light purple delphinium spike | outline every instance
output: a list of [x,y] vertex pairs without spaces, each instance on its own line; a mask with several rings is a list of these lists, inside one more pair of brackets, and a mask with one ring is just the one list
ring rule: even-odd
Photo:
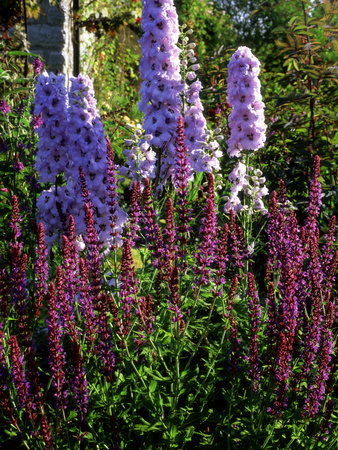
[[[245,155],[245,152],[254,152],[263,147],[266,137],[265,135],[266,127],[264,120],[264,104],[260,93],[259,68],[260,64],[257,58],[252,54],[250,49],[246,47],[239,47],[237,51],[233,54],[229,63],[228,82],[228,102],[233,109],[229,116],[229,125],[231,132],[229,140],[227,141],[228,147],[227,151],[230,157],[240,158]],[[228,178],[234,182],[229,201],[225,206],[226,213],[232,208],[237,212],[248,206],[246,203],[242,205],[239,197],[239,193],[244,190],[245,196],[249,197],[254,210],[267,213],[261,198],[269,193],[266,188],[259,185],[265,183],[265,179],[261,177],[261,172],[249,174],[249,168],[243,163],[246,161],[238,161],[237,165]]]
[[107,159],[108,163],[107,174],[107,186],[109,211],[111,243],[111,249],[116,251],[117,247],[122,247],[122,233],[124,225],[127,219],[126,213],[120,208],[118,204],[117,171],[117,166],[114,162],[114,156],[111,145],[110,140],[106,137],[107,147]]
[[39,139],[37,146],[37,151],[36,168],[39,173],[39,181],[46,183],[48,182],[55,183],[57,175],[64,171],[68,162],[67,147],[68,142],[67,133],[67,112],[68,102],[66,89],[64,85],[65,79],[64,75],[56,75],[45,72],[38,78],[36,89],[34,114],[40,115],[43,123],[36,129]]
[[232,56],[228,65],[229,70],[228,75],[228,103],[233,109],[229,117],[229,124],[231,131],[230,139],[227,141],[228,147],[227,151],[230,157],[240,157],[243,150],[247,150],[256,151],[264,146],[266,126],[264,122],[264,104],[260,92],[260,82],[258,77],[260,69],[260,64],[258,59],[254,56],[249,48],[240,46]]
[[180,70],[179,49],[177,45],[179,34],[178,18],[173,0],[143,0],[143,7],[141,25],[144,34],[140,40],[142,55],[140,66],[141,79],[145,80],[141,83],[141,101],[138,106],[145,115],[143,125],[145,132],[153,136],[150,143],[158,148],[161,156],[157,158],[161,171],[160,175],[162,186],[173,173],[175,164],[175,146],[177,121],[181,111],[182,103],[180,95],[184,87],[181,77]]
[[[78,181],[79,168],[82,168],[92,204],[97,214],[95,225],[96,230],[99,234],[100,240],[106,244],[108,248],[113,244],[111,235],[109,195],[107,189],[108,166],[107,155],[107,144],[102,124],[94,96],[94,92],[91,80],[82,74],[73,79],[69,95],[68,127],[69,141],[69,153],[72,157],[65,171],[65,177],[69,180]],[[74,217],[78,234],[85,234],[82,202],[78,205],[80,198],[80,187],[77,183],[75,190],[77,203],[69,211]],[[126,220],[126,214],[118,208],[114,214],[122,216],[122,222]]]

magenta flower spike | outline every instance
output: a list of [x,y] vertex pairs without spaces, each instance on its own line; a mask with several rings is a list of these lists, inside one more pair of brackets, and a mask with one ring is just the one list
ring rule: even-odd
[[131,247],[134,247],[136,242],[139,238],[138,233],[140,229],[139,220],[140,222],[141,210],[140,203],[141,197],[141,193],[140,182],[133,181],[132,185],[131,204],[130,213],[129,226],[129,230],[126,234],[127,239],[129,239]]
[[194,272],[196,276],[196,285],[207,284],[209,280],[211,268],[210,270],[211,264],[216,260],[216,249],[217,237],[219,230],[217,223],[215,197],[214,178],[213,174],[209,173],[208,176],[207,201],[203,212],[202,225],[200,231],[200,236],[199,243],[197,246],[197,250],[195,254],[196,263],[194,267]]
[[65,409],[67,407],[68,399],[67,383],[65,375],[66,370],[65,367],[66,362],[65,355],[61,342],[62,336],[62,329],[58,309],[58,305],[56,299],[56,294],[54,285],[51,281],[49,288],[48,295],[48,303],[49,305],[47,322],[48,326],[48,337],[49,359],[49,364],[51,372],[52,382],[54,393],[56,408],[61,408]]
[[26,377],[22,355],[20,349],[18,345],[16,336],[11,336],[9,340],[10,355],[11,365],[11,378],[16,390],[17,395],[20,406],[29,420],[34,420],[35,412],[34,414],[35,405],[31,395],[32,386],[26,378]]
[[37,246],[36,251],[37,257],[35,263],[35,271],[36,275],[35,288],[35,305],[34,315],[36,319],[39,317],[41,310],[43,302],[44,297],[47,292],[48,266],[47,259],[47,251],[45,243],[44,227],[42,223],[38,224],[37,242]]
[[189,177],[189,167],[186,148],[184,142],[184,124],[181,115],[178,122],[177,140],[176,145],[175,185],[176,194],[178,198],[177,203],[178,204],[177,209],[179,216],[176,238],[178,249],[177,253],[182,270],[186,269],[187,265],[185,260],[186,256],[186,249],[185,247],[188,241],[188,234],[190,230],[191,211],[188,207],[188,203],[187,198],[189,194],[188,175]]
[[249,272],[248,275],[248,295],[249,299],[248,306],[249,321],[250,327],[250,343],[249,356],[250,366],[249,375],[252,381],[252,388],[254,392],[258,392],[260,377],[261,379],[259,365],[260,357],[258,351],[258,333],[260,330],[260,322],[261,314],[257,290],[256,288],[253,274]]
[[122,332],[123,336],[127,336],[130,330],[131,325],[132,313],[132,308],[134,303],[136,303],[136,298],[138,290],[137,286],[138,282],[134,271],[134,264],[129,240],[125,238],[122,251],[121,268],[120,280],[121,284],[120,291],[120,300],[122,312]]

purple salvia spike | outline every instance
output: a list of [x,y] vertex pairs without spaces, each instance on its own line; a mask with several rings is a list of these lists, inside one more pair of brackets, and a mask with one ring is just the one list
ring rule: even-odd
[[40,419],[40,426],[39,433],[42,438],[44,442],[45,446],[44,448],[47,449],[54,450],[54,444],[49,425],[45,416],[41,416]]
[[271,273],[279,269],[280,267],[280,262],[279,258],[281,238],[282,236],[281,231],[285,228],[284,219],[283,215],[278,212],[277,199],[277,194],[273,190],[271,199],[269,201],[268,223],[267,227],[268,243],[268,257],[266,269],[266,280],[270,281],[271,277]]
[[172,273],[171,279],[169,283],[169,287],[170,293],[168,298],[169,310],[173,313],[172,317],[172,321],[175,322],[182,321],[180,320],[184,317],[183,316],[179,308],[180,302],[179,288],[178,273],[177,267],[174,267]]
[[213,174],[209,173],[208,178],[207,201],[203,212],[202,225],[200,231],[199,243],[197,246],[197,250],[195,254],[196,263],[194,266],[194,271],[196,278],[196,286],[199,286],[203,284],[207,284],[210,276],[210,267],[216,257],[216,237],[219,230],[218,230],[216,214],[215,193],[214,186],[214,178]]
[[48,252],[46,248],[45,241],[44,228],[42,223],[38,224],[37,240],[37,244],[36,253],[37,257],[35,263],[35,292],[34,313],[35,320],[39,317],[43,303],[44,297],[47,292],[48,269],[47,256]]
[[9,312],[10,298],[11,289],[11,284],[9,280],[5,269],[0,269],[0,323],[3,327],[3,323],[8,316]]
[[89,284],[88,280],[89,272],[89,268],[85,261],[82,257],[80,260],[80,295],[79,304],[84,318],[85,338],[88,343],[89,351],[92,352],[94,348],[95,334],[95,314],[93,306],[93,302],[92,293]]
[[81,354],[81,348],[76,335],[72,340],[71,344],[72,366],[72,374],[73,374],[71,382],[73,388],[73,392],[76,408],[79,415],[79,424],[80,428],[85,425],[86,421],[85,417],[86,417],[89,399],[88,385],[87,383],[86,374],[83,362],[83,358]]
[[230,211],[230,225],[229,230],[230,240],[230,244],[232,252],[231,258],[234,262],[234,266],[239,270],[243,270],[245,266],[244,262],[245,256],[245,250],[244,243],[242,239],[243,233],[240,226],[236,224],[235,214],[233,208]]
[[110,383],[114,383],[115,355],[112,346],[112,342],[111,329],[109,325],[108,314],[108,295],[105,293],[101,293],[98,300],[97,307],[98,315],[97,319],[98,349],[99,353],[101,357],[102,369],[101,369],[103,374]]
[[184,144],[184,126],[182,117],[179,117],[178,126],[176,148],[175,189],[178,198],[177,203],[177,211],[179,216],[178,220],[177,235],[177,245],[178,249],[177,254],[181,270],[184,271],[187,269],[186,256],[186,246],[188,242],[189,230],[190,232],[191,211],[188,207],[188,202],[187,200],[189,193],[188,181],[189,171],[186,148]]
[[215,255],[215,263],[216,265],[215,278],[213,278],[213,283],[212,294],[215,296],[222,296],[222,291],[221,286],[225,284],[225,275],[227,268],[227,264],[229,257],[227,252],[228,238],[228,225],[224,224],[223,228],[216,240]]
[[145,179],[144,183],[143,198],[143,209],[142,220],[144,229],[144,233],[146,238],[148,247],[152,254],[153,258],[153,265],[157,268],[162,272],[164,265],[163,257],[164,253],[163,237],[161,236],[161,232],[155,220],[156,216],[156,212],[153,207],[152,203],[151,194],[151,190],[150,186],[149,179]]
[[316,375],[312,384],[310,383],[308,390],[308,395],[306,399],[302,414],[306,417],[314,418],[318,412],[325,395],[326,386],[331,370],[331,357],[333,350],[333,334],[331,330],[335,317],[334,308],[331,302],[330,302],[326,311],[323,328],[323,333],[320,344],[321,345],[318,361],[318,367]]
[[249,375],[252,381],[252,388],[254,392],[257,392],[259,388],[260,374],[259,364],[260,358],[258,352],[258,333],[260,330],[260,322],[261,314],[257,290],[256,288],[253,274],[249,272],[248,275],[248,295],[249,299],[248,306],[249,321],[250,327],[250,345],[249,354],[250,368]]
[[324,280],[326,277],[328,268],[333,257],[333,245],[335,241],[335,233],[336,217],[332,216],[329,223],[327,233],[325,237],[325,244],[322,249],[321,256],[321,266],[323,274]]
[[242,358],[240,351],[240,344],[241,342],[238,336],[237,324],[235,318],[232,313],[229,316],[229,330],[230,334],[229,338],[230,344],[230,356],[229,361],[230,365],[230,369],[233,375],[237,374],[240,370],[239,363]]
[[4,350],[4,341],[3,322],[0,325],[0,403],[4,412],[4,416],[8,419],[10,423],[17,427],[17,421],[14,417],[14,411],[11,398],[8,387],[10,382],[9,377],[10,376],[7,367]]
[[175,245],[175,239],[176,235],[175,230],[174,215],[173,206],[173,202],[171,198],[167,199],[166,216],[166,227],[165,234],[166,238],[165,253],[166,277],[167,281],[171,279],[172,270],[175,264],[176,252],[177,249]]
[[102,284],[102,279],[101,266],[102,258],[101,253],[102,246],[100,242],[94,225],[93,212],[92,208],[89,203],[84,203],[85,213],[85,218],[87,234],[85,241],[87,245],[88,249],[86,261],[91,270],[90,275],[90,284],[93,294],[95,304],[98,300],[98,297],[100,293]]
[[140,182],[133,181],[132,185],[131,204],[130,213],[129,226],[130,230],[126,233],[126,237],[130,240],[131,247],[134,247],[136,242],[139,238],[138,233],[140,228],[139,223],[140,218],[141,214],[140,202],[141,196]]
[[147,335],[150,335],[153,331],[153,324],[154,318],[153,314],[154,306],[150,293],[146,298],[141,296],[138,300],[138,304],[136,308],[136,314],[138,315],[140,324],[138,330],[138,338],[135,338],[134,341],[136,345],[136,351],[138,351],[141,347],[147,343]]
[[319,436],[316,436],[317,440],[323,440],[323,441],[327,439],[327,435],[329,435],[330,431],[333,426],[332,415],[334,411],[335,401],[330,398],[326,401],[326,406],[323,419],[321,423],[320,428]]
[[73,304],[69,302],[69,296],[65,290],[65,286],[63,273],[62,266],[58,266],[56,274],[56,286],[58,295],[57,296],[57,301],[59,305],[64,328],[72,340],[74,339],[78,332],[77,328],[75,326],[75,319],[73,307]]
[[16,336],[11,336],[9,340],[10,355],[11,365],[11,376],[12,382],[15,387],[19,403],[20,408],[24,411],[25,416],[30,420],[34,420],[36,415],[34,412],[35,406],[31,394],[32,389],[30,383],[27,381],[21,352],[17,342]]
[[267,339],[267,345],[266,364],[267,362],[269,372],[274,375],[276,356],[276,349],[278,333],[278,318],[277,305],[275,295],[275,290],[273,282],[270,282],[268,288],[268,293],[266,302],[267,306],[267,325],[265,331],[265,335]]
[[122,251],[120,280],[121,284],[120,291],[120,298],[122,313],[122,333],[125,337],[129,333],[131,325],[132,312],[132,305],[136,302],[138,289],[137,288],[137,279],[135,276],[133,259],[129,240],[125,238]]
[[54,391],[55,403],[56,409],[66,409],[68,402],[68,398],[67,383],[65,375],[65,366],[66,364],[65,353],[63,349],[61,341],[62,337],[62,329],[59,315],[55,289],[53,281],[52,283],[51,281],[48,292],[48,320],[47,318],[48,331],[49,366],[51,371],[52,385]]
[[320,160],[318,155],[316,155],[314,160],[313,173],[313,178],[311,182],[309,193],[309,205],[307,211],[308,216],[305,225],[305,236],[306,240],[305,245],[306,245],[315,233],[317,225],[316,226],[318,216],[320,211],[321,201],[321,184],[319,180],[320,174]]

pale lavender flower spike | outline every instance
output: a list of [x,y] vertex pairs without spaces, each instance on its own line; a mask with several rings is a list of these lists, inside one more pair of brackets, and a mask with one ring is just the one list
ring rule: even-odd
[[138,106],[145,115],[143,125],[146,134],[152,135],[151,145],[162,149],[161,168],[161,182],[163,183],[174,173],[175,159],[175,145],[177,124],[181,111],[182,103],[180,95],[184,88],[184,84],[181,79],[179,54],[180,50],[177,45],[179,35],[178,16],[172,0],[143,0],[143,7],[141,25],[144,33],[140,41],[142,52],[142,58],[140,64],[140,73],[143,80],[140,91],[142,99]]
[[229,124],[231,131],[230,139],[227,141],[228,147],[227,151],[230,157],[240,157],[243,150],[249,150],[256,151],[264,146],[266,127],[264,120],[264,104],[260,92],[260,81],[258,77],[260,70],[260,62],[252,53],[250,49],[246,47],[239,47],[237,51],[232,56],[228,65],[229,70],[228,75],[228,102],[232,109],[229,118]]
[[[229,116],[230,137],[227,142],[228,146],[227,152],[231,158],[242,158],[249,152],[254,152],[263,147],[266,139],[266,126],[264,120],[264,106],[260,92],[259,70],[260,63],[248,47],[240,47],[232,56],[228,65],[228,102],[233,109]],[[236,166],[229,176],[229,180],[233,183],[230,196],[223,211],[228,212],[232,209],[237,213],[246,208],[251,215],[253,210],[267,213],[261,198],[269,193],[264,185],[265,181],[261,171],[246,166],[244,157]],[[244,190],[244,195],[250,199],[249,204],[242,205],[239,193]]]
[[39,181],[46,183],[48,182],[55,183],[57,175],[65,170],[68,160],[66,152],[67,140],[67,112],[68,102],[66,89],[64,85],[65,79],[64,75],[56,75],[45,72],[38,77],[36,89],[34,114],[41,115],[42,123],[37,129],[39,140],[37,146],[37,150],[36,168],[39,173]]

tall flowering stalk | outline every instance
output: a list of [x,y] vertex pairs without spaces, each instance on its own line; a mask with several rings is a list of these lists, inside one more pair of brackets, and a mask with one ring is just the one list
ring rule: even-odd
[[186,245],[188,241],[188,236],[190,229],[189,225],[191,218],[191,212],[189,208],[187,199],[189,192],[188,178],[189,174],[189,168],[186,148],[184,142],[184,126],[182,117],[180,116],[178,123],[177,139],[176,146],[176,158],[175,181],[175,187],[177,198],[178,196],[177,203],[178,203],[177,210],[179,216],[178,219],[178,224],[176,237],[178,249],[177,254],[180,262],[180,266],[183,271],[187,268],[186,260]]
[[34,315],[36,319],[39,317],[41,310],[43,302],[44,296],[47,292],[48,269],[47,256],[47,251],[45,243],[45,238],[43,225],[41,222],[38,226],[37,241],[37,246],[36,251],[37,257],[35,263],[36,280],[35,283],[35,305]]
[[132,313],[132,309],[133,305],[136,301],[136,297],[138,290],[137,285],[138,283],[134,271],[133,259],[129,240],[125,238],[122,253],[120,283],[121,281],[120,294],[120,298],[122,313],[122,332],[123,336],[127,336],[130,330],[131,325]]
[[50,182],[55,183],[58,175],[65,170],[68,162],[67,145],[68,145],[67,124],[67,110],[68,104],[67,91],[64,85],[65,79],[64,75],[56,75],[45,72],[39,76],[36,88],[34,114],[41,115],[42,123],[36,130],[39,137],[37,157],[36,164],[36,168],[39,174],[39,180],[44,183]]
[[203,212],[202,225],[200,231],[200,242],[197,246],[197,251],[195,255],[196,260],[196,264],[194,267],[194,271],[197,278],[197,285],[207,284],[209,279],[211,269],[210,268],[216,257],[216,238],[218,234],[218,228],[216,216],[215,191],[214,184],[214,178],[213,174],[209,173],[208,176],[207,201]]
[[[238,163],[228,179],[234,183],[231,189],[230,199],[225,206],[226,213],[233,208],[236,212],[247,209],[251,215],[253,210],[267,212],[261,198],[269,193],[265,187],[260,185],[266,183],[260,171],[254,170],[249,163],[249,157],[264,145],[266,126],[264,122],[264,106],[260,92],[259,69],[260,63],[247,47],[239,47],[232,57],[229,63],[228,84],[228,102],[232,109],[229,117],[230,137],[227,143],[229,156],[238,158]],[[244,204],[239,196],[240,191],[244,191]]]
[[158,148],[158,154],[157,158],[161,187],[169,177],[173,175],[175,164],[175,146],[177,121],[181,113],[182,101],[180,95],[184,88],[181,78],[179,57],[180,51],[177,45],[179,36],[178,16],[172,0],[143,0],[143,6],[141,24],[143,35],[140,41],[142,52],[142,58],[140,64],[140,73],[143,80],[140,91],[141,95],[140,109],[145,115],[143,125],[145,132],[153,136],[150,144]]
[[61,341],[62,337],[62,330],[56,298],[56,293],[54,283],[51,281],[48,292],[48,301],[49,305],[47,322],[48,326],[48,337],[49,359],[49,363],[51,371],[52,383],[56,405],[56,409],[60,408],[65,409],[68,403],[68,398],[65,363],[65,353],[63,349]]
[[259,362],[260,358],[258,352],[258,333],[260,330],[260,322],[261,314],[259,302],[258,295],[256,288],[253,274],[249,272],[248,275],[248,295],[249,299],[248,308],[249,319],[250,329],[250,345],[249,354],[250,368],[249,375],[252,380],[252,388],[254,392],[258,392],[259,384],[261,378],[259,366]]

